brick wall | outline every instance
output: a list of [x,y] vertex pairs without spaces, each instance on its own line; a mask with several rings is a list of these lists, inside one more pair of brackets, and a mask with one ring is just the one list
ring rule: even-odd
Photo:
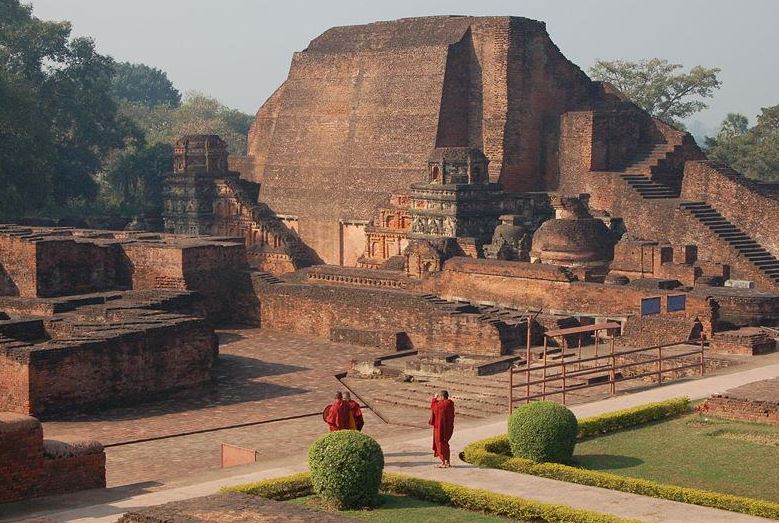
[[[218,345],[212,329],[199,319],[180,319],[111,337],[80,342],[54,341],[31,348],[8,349],[0,358],[3,379],[13,386],[14,394],[5,397],[0,409],[39,416],[46,416],[65,410],[84,410],[106,405],[119,405],[156,395],[162,392],[203,384],[210,380],[209,372],[218,351]],[[19,384],[27,379],[30,385],[26,391]]]
[[708,406],[710,414],[724,418],[759,423],[765,423],[779,425],[779,404],[775,402],[743,399],[741,398],[730,398],[725,395],[715,395],[704,402]]
[[479,319],[479,314],[452,314],[435,306],[418,295],[392,290],[329,286],[321,284],[308,285],[288,284],[257,285],[262,308],[261,324],[265,328],[287,331],[327,338],[334,328],[349,328],[376,332],[405,331],[412,347],[418,349],[490,355],[500,355],[504,349],[503,339],[507,339],[512,334]]
[[37,296],[37,272],[31,269],[36,266],[36,247],[34,243],[26,242],[15,236],[0,234],[0,270],[4,275],[4,285],[0,291],[0,295],[27,296]]
[[725,217],[755,239],[775,256],[779,257],[779,234],[776,227],[779,222],[779,198],[762,189],[758,184],[728,169],[707,161],[696,161],[685,164],[682,197],[691,200],[705,199]]
[[43,477],[43,460],[42,429],[40,422],[34,418],[18,414],[6,412],[0,412],[0,503],[13,501],[32,496]]
[[[88,489],[105,487],[105,454],[101,445],[93,442],[70,441],[64,445],[73,450],[60,456],[47,456],[45,450],[49,442],[44,443],[41,424],[36,418],[15,413],[0,412],[0,503],[6,503],[35,497],[53,495]],[[62,447],[64,443],[54,442]]]

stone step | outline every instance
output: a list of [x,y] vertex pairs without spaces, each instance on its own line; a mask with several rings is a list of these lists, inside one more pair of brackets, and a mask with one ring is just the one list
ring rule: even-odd
[[[373,403],[407,407],[419,409],[430,412],[430,400],[418,400],[411,398],[391,398],[381,397],[372,399]],[[482,419],[497,413],[490,411],[474,411],[469,408],[460,406],[456,404],[455,409],[456,415],[478,419]]]
[[402,397],[416,400],[429,402],[433,393],[442,390],[446,390],[450,393],[450,398],[457,402],[459,407],[469,409],[477,412],[481,410],[486,410],[492,412],[499,412],[503,410],[507,400],[507,388],[502,395],[489,396],[474,394],[470,392],[456,389],[453,387],[444,386],[433,388],[424,387],[422,390],[406,386],[398,389],[398,394]]

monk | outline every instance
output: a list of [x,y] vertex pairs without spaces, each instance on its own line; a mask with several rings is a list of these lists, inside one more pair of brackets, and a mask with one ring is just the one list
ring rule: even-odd
[[453,435],[455,411],[453,401],[449,399],[449,393],[445,389],[433,396],[431,404],[431,414],[429,423],[433,428],[433,447],[434,456],[439,458],[442,463],[437,466],[440,468],[446,468],[450,467],[450,450],[449,441]]
[[350,408],[347,402],[343,401],[343,396],[341,392],[337,392],[334,399],[333,403],[326,408],[324,414],[324,419],[328,425],[330,432],[350,429],[350,424],[353,423]]
[[358,402],[352,399],[349,391],[343,393],[343,398],[345,402],[349,405],[352,417],[353,425],[352,429],[359,431],[361,431],[364,425],[364,420],[362,412]]

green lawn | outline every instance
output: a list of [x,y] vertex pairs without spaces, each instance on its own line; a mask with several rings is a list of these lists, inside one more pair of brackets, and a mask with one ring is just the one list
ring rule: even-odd
[[[381,506],[371,510],[354,510],[337,512],[342,516],[359,520],[380,523],[408,522],[423,523],[438,523],[442,522],[453,523],[494,523],[512,521],[504,518],[471,512],[466,510],[444,506],[404,496],[388,495],[381,495]],[[312,496],[294,499],[288,502],[319,509]]]
[[591,439],[577,444],[574,459],[586,468],[664,483],[699,488],[779,502],[779,427],[690,415]]

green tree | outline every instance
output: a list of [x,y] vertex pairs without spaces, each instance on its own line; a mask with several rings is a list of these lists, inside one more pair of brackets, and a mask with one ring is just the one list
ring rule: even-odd
[[714,92],[722,85],[717,76],[721,69],[695,66],[686,73],[680,72],[682,64],[673,64],[663,59],[654,58],[635,62],[622,60],[607,61],[599,59],[589,71],[593,79],[611,83],[637,105],[659,119],[670,124],[680,126],[682,120],[706,108],[707,104],[702,100],[713,97]]
[[135,103],[147,106],[166,105],[177,108],[181,101],[181,94],[173,85],[164,71],[142,64],[135,64],[127,62],[115,63],[112,85],[112,92],[114,99],[118,102],[124,102]]
[[724,120],[717,135],[706,139],[705,144],[708,156],[712,159],[726,164],[748,177],[762,181],[779,182],[779,105],[766,108],[762,108],[755,127],[749,128],[749,121],[744,115],[730,113]]
[[42,21],[32,16],[32,7],[15,0],[0,0],[0,187],[0,214],[8,217],[93,199],[97,191],[97,185],[92,175],[100,169],[102,160],[108,152],[140,137],[130,121],[120,116],[111,95],[111,80],[114,66],[112,58],[97,54],[92,40],[87,38],[70,38],[70,23]]
[[160,105],[152,107],[126,103],[121,105],[121,112],[143,130],[148,143],[166,143],[173,145],[177,139],[186,134],[218,134],[226,141],[231,154],[245,154],[246,150],[247,133],[253,119],[251,115],[226,107],[217,100],[197,92],[188,92],[179,107]]
[[122,152],[111,164],[106,170],[104,178],[112,197],[110,203],[120,208],[124,214],[133,214],[162,207],[162,195],[163,175],[172,170],[173,160],[173,147],[165,143],[158,143],[153,145],[130,148]]

